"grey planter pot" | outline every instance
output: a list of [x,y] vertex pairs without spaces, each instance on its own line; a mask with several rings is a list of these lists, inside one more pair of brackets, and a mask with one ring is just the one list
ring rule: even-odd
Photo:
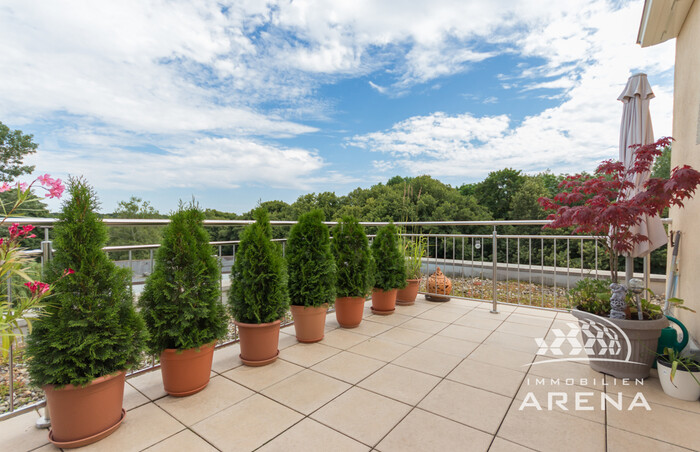
[[581,327],[585,350],[588,355],[590,367],[599,372],[611,375],[618,378],[643,379],[649,376],[651,367],[656,357],[657,343],[662,331],[668,324],[668,320],[664,317],[653,320],[641,320],[612,319],[595,315],[578,309],[572,309],[571,314],[577,318]]

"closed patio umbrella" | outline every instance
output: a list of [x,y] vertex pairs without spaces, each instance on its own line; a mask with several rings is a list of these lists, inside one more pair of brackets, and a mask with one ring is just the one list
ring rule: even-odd
[[[632,167],[634,150],[629,147],[634,144],[646,145],[654,142],[649,105],[650,101],[654,96],[646,74],[635,74],[629,78],[627,84],[618,99],[623,102],[623,112],[620,132],[619,151],[620,161],[624,163],[626,168]],[[632,260],[635,257],[643,257],[667,243],[667,236],[661,220],[658,216],[651,217],[645,216],[641,223],[634,227],[632,232],[644,235],[650,240],[636,244],[630,255],[626,259],[626,281],[628,284],[633,272]],[[630,193],[626,193],[628,197],[634,196],[643,186],[650,176],[649,172],[642,174],[636,174],[635,189]]]

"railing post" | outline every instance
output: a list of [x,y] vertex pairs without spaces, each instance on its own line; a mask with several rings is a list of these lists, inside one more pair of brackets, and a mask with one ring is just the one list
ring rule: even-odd
[[495,224],[493,228],[492,239],[492,292],[493,290],[492,310],[489,312],[496,314],[498,313],[497,306],[497,230]]
[[[13,342],[14,337],[10,336],[9,357],[8,355],[9,361],[8,360],[9,368],[9,396],[10,412],[14,411],[14,365]],[[13,305],[12,296],[12,281],[11,274],[9,272],[6,280],[7,286],[7,297],[8,309],[14,309]],[[14,328],[11,328],[9,333],[12,334],[14,333]],[[18,333],[21,333],[21,329]]]

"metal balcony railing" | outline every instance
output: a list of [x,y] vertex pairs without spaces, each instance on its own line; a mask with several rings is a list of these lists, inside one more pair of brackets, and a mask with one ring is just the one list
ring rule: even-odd
[[[547,220],[520,220],[516,221],[457,221],[395,222],[403,231],[402,236],[406,239],[424,237],[428,249],[422,264],[421,293],[427,292],[427,277],[439,267],[453,282],[452,296],[480,300],[491,303],[491,312],[497,312],[499,303],[531,306],[541,309],[568,309],[566,293],[579,279],[586,277],[609,278],[610,271],[603,269],[604,238],[593,236],[550,234],[540,227],[549,224]],[[105,246],[104,251],[113,256],[126,253],[126,258],[114,260],[118,265],[132,269],[131,292],[136,299],[154,265],[154,253],[159,244]],[[45,406],[44,399],[17,407],[14,379],[17,347],[23,347],[21,338],[9,351],[8,360],[0,369],[0,375],[7,373],[8,393],[0,402],[0,421]],[[30,250],[25,252],[36,257],[42,268],[51,260],[53,253],[50,231],[57,220],[49,218],[9,218],[8,223],[30,224],[42,229],[44,238],[40,250]],[[210,242],[222,268],[220,282],[224,299],[239,240]],[[108,227],[163,226],[170,222],[166,219],[104,219]],[[647,287],[661,294],[665,283],[665,274],[651,275],[649,259],[645,257],[642,277]],[[145,356],[141,368],[129,373],[129,378],[158,368],[157,357]],[[204,220],[204,226],[243,226],[253,223],[253,220]],[[527,234],[499,234],[498,230],[526,227],[539,227]],[[238,341],[236,326],[232,323],[227,337],[218,347]],[[445,229],[480,229],[482,233],[443,233],[438,230]],[[389,224],[386,222],[359,222],[370,229]],[[292,226],[296,221],[271,221],[272,226]],[[12,296],[12,281],[4,281],[10,301]],[[286,315],[282,325],[291,324],[291,315]],[[284,251],[286,238],[272,239],[281,243]],[[143,255],[147,251],[148,257],[134,258],[135,254]],[[336,222],[326,222],[330,227]]]

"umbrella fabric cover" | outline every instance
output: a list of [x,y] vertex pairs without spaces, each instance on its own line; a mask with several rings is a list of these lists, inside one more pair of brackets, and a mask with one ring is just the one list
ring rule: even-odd
[[[654,142],[649,103],[654,96],[646,74],[637,74],[630,77],[625,88],[617,100],[623,101],[623,112],[620,133],[619,151],[620,161],[624,163],[626,168],[631,167],[633,160],[633,150],[629,147],[634,144],[646,145]],[[650,241],[637,244],[629,257],[642,257],[667,243],[667,236],[661,220],[658,216],[651,217],[645,216],[641,223],[634,228],[633,232],[645,235]],[[628,197],[633,196],[642,189],[649,176],[648,172],[644,174],[638,174],[634,180],[635,188],[631,193],[626,193]]]

